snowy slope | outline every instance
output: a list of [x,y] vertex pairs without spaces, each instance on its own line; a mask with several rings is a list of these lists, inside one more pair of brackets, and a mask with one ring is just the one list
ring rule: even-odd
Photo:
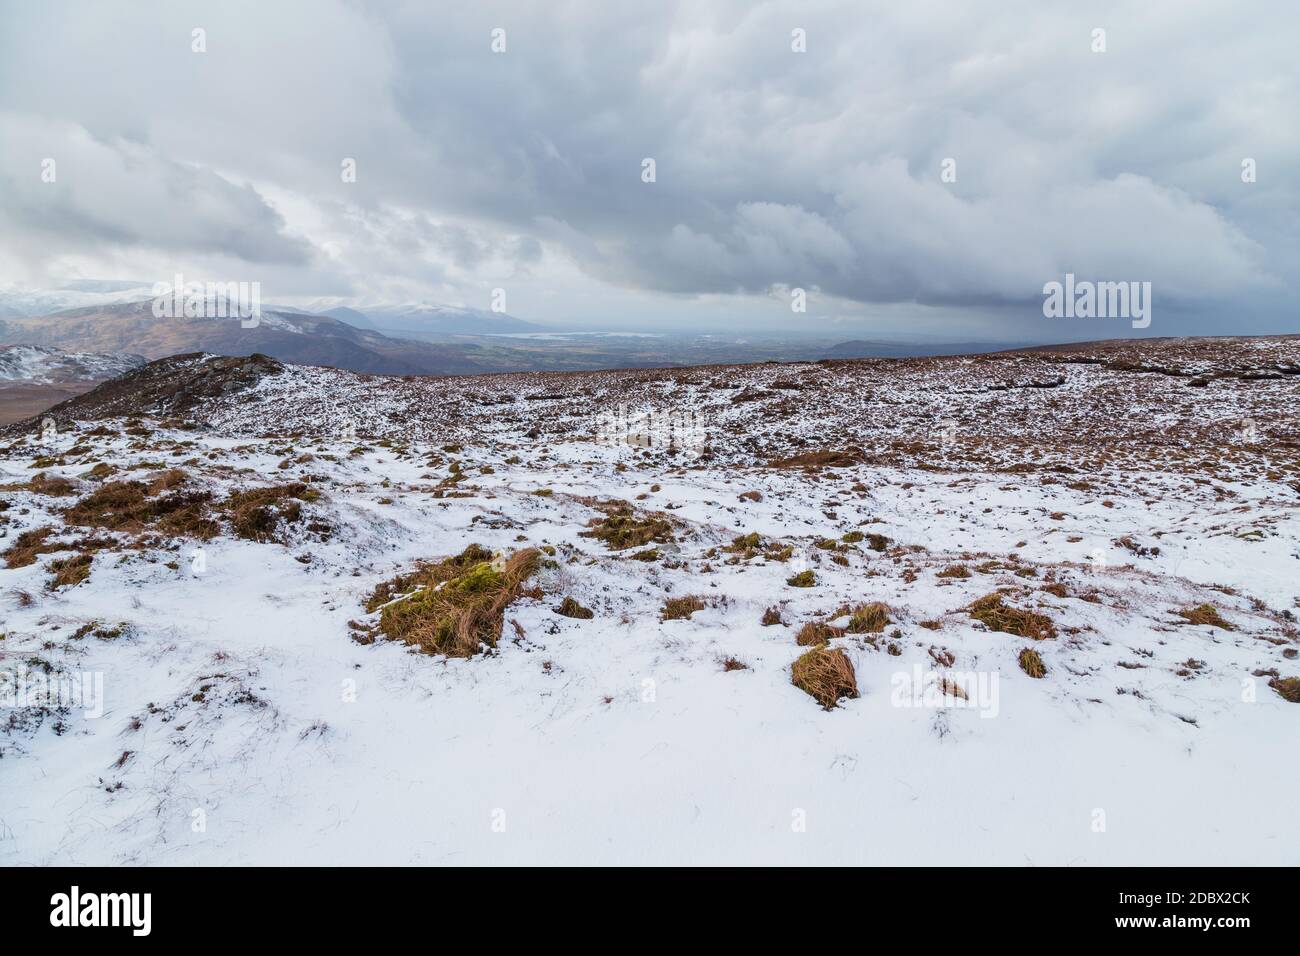
[[[1164,373],[1028,357],[992,367],[967,359],[406,381],[287,366],[175,416],[98,419],[60,414],[58,435],[28,432],[7,452],[3,550],[25,531],[50,525],[70,548],[0,572],[0,670],[24,665],[103,675],[104,715],[15,708],[0,743],[0,863],[697,863],[1296,864],[1297,707],[1268,683],[1300,672],[1297,504],[1293,376],[1249,377],[1296,361],[1293,343],[1262,350],[1246,342],[1163,356]],[[99,462],[142,480],[174,465],[216,500],[231,491],[301,480],[321,492],[282,543],[112,535],[132,544],[98,551],[86,581],[50,591],[51,562],[87,546],[59,512],[109,478],[90,471]],[[510,605],[498,650],[466,660],[426,656],[397,643],[350,640],[370,590],[419,561],[458,553],[472,541],[498,551],[546,545],[556,560],[539,575],[542,594]],[[854,664],[859,695],[826,712],[790,681],[799,627],[866,600],[887,603],[892,620],[882,633],[833,637]],[[582,534],[612,497],[667,518],[675,532],[656,560],[637,560]],[[672,447],[609,441],[616,405],[701,414],[705,439]],[[992,592],[1052,620],[1056,635],[1039,641],[991,630],[970,615],[970,603]],[[790,453],[851,444],[861,453],[839,467],[772,465]],[[914,699],[904,686],[915,674],[948,676],[969,698]],[[788,561],[725,551],[736,536],[753,533],[792,548]],[[707,605],[686,620],[660,620],[665,599],[695,594]],[[1232,629],[1188,622],[1178,611],[1211,604]],[[1039,651],[1048,673],[1034,680],[1017,663],[1023,648]],[[1248,439],[1205,430],[1244,418],[1259,423]],[[563,595],[594,610],[591,621],[556,614]],[[71,480],[61,496],[30,476]],[[786,583],[800,570],[814,571],[815,587]],[[887,541],[843,543],[855,530]],[[759,623],[775,607],[784,623]]]
[[0,347],[0,382],[24,382],[36,384],[54,384],[81,381],[101,381],[118,376],[145,363],[144,357],[133,355],[77,352],[42,346],[13,345]]

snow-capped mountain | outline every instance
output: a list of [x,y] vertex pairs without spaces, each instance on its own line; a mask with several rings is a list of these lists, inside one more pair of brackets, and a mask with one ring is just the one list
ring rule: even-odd
[[152,296],[152,283],[111,280],[77,280],[64,283],[55,288],[24,288],[11,283],[0,282],[0,319],[39,316],[70,309],[138,301]]

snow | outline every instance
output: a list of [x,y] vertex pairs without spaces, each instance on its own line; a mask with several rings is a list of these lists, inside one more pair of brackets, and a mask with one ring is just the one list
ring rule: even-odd
[[112,378],[144,363],[144,359],[138,356],[70,351],[48,347],[25,345],[0,346],[0,382],[22,382],[34,384],[52,384],[73,380],[97,381]]
[[[305,510],[335,527],[329,540],[260,544],[224,536],[203,544],[203,571],[192,568],[195,541],[98,556],[85,584],[47,593],[48,560],[0,572],[0,670],[31,658],[104,675],[105,715],[66,714],[66,729],[0,732],[0,864],[986,864],[1027,865],[1297,864],[1293,801],[1300,785],[1296,705],[1283,701],[1254,670],[1296,675],[1296,557],[1300,552],[1295,495],[1274,479],[1189,481],[1154,451],[1143,469],[1126,462],[1087,474],[1091,490],[1032,474],[865,464],[816,472],[762,467],[737,452],[749,435],[768,435],[752,403],[712,407],[713,459],[603,446],[565,402],[527,398],[562,386],[590,407],[671,389],[658,380],[511,376],[407,383],[296,367],[204,410],[204,429],[172,430],[151,419],[149,438],[88,436],[89,423],[11,448],[7,472],[28,475],[27,459],[90,444],[96,449],[46,471],[80,480],[94,460],[113,461],[139,477],[160,459],[181,464],[214,492],[308,477],[324,496]],[[554,545],[558,567],[540,574],[547,597],[510,606],[498,652],[463,661],[423,656],[395,643],[354,644],[348,631],[370,589],[418,561],[460,552],[471,541],[497,550]],[[789,681],[798,624],[874,599],[894,610],[879,648],[852,634],[833,640],[853,661],[861,696],[826,712]],[[663,564],[634,561],[581,534],[607,497],[665,513],[680,526]],[[996,695],[971,707],[901,706],[898,675],[939,670],[931,651],[952,653],[951,673],[980,675]],[[1039,642],[986,630],[962,609],[997,588],[1056,622],[1058,637]],[[11,489],[4,549],[21,530],[56,522],[67,500]],[[795,560],[728,563],[720,547],[751,531],[795,545]],[[890,550],[851,549],[840,567],[814,542],[856,529],[889,536]],[[659,621],[664,598],[699,593],[710,605],[687,620]],[[1174,611],[1212,602],[1236,630],[1187,624]],[[434,496],[453,458],[468,472],[464,497]],[[131,625],[114,640],[70,635],[89,620]],[[1050,671],[1037,681],[1018,668],[1017,653],[1033,643]],[[572,620],[551,610],[567,594],[596,611],[594,620]],[[776,365],[734,373],[769,382],[812,368]],[[785,580],[802,566],[816,570],[818,587],[788,588]],[[1161,551],[1142,558],[1113,543],[1126,534]],[[1068,387],[1086,392],[1091,367],[1074,366]],[[764,608],[779,605],[786,625],[760,626]],[[967,580],[936,576],[957,561],[973,569]],[[1068,585],[1069,598],[1041,590],[1048,577]],[[748,669],[723,671],[728,655]]]
[[[12,283],[0,281],[0,318],[32,316],[40,316],[70,309],[146,300],[153,297],[152,285],[131,286],[123,282],[123,288],[114,288],[110,291],[90,291],[85,289],[69,288],[38,289],[22,287]],[[108,283],[115,287],[119,283]]]

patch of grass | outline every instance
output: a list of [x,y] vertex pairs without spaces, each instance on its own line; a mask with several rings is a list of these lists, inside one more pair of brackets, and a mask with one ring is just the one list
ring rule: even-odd
[[106,625],[99,621],[91,621],[79,627],[71,636],[71,640],[81,640],[88,636],[93,636],[101,640],[114,640],[126,634],[130,626],[124,622],[113,626]]
[[1206,625],[1215,627],[1228,631],[1235,630],[1234,626],[1225,620],[1213,605],[1206,603],[1194,607],[1180,610],[1175,613],[1190,623],[1198,625]]
[[1020,651],[1018,658],[1019,667],[1030,677],[1036,679],[1045,677],[1047,671],[1046,667],[1037,651],[1031,648],[1025,648]]
[[845,633],[844,629],[836,627],[820,621],[809,621],[804,624],[796,634],[796,643],[800,646],[810,646],[823,645],[833,638],[840,637]]
[[87,553],[83,553],[66,559],[57,559],[51,563],[50,570],[54,573],[47,587],[51,590],[56,590],[64,587],[75,586],[89,579],[93,556]]
[[1292,677],[1271,679],[1268,686],[1273,689],[1288,702],[1300,703],[1300,678]]
[[785,469],[796,468],[815,469],[825,467],[850,467],[864,461],[864,455],[860,449],[851,448],[843,451],[824,450],[805,453],[783,459],[776,459],[768,462],[768,467]]
[[840,649],[829,649],[823,645],[815,647],[803,654],[792,663],[791,680],[794,685],[810,695],[827,711],[834,709],[839,700],[846,698],[853,699],[859,696],[854,668],[846,654]]
[[979,599],[970,605],[968,609],[970,616],[984,624],[991,630],[1039,640],[1054,638],[1057,632],[1051,619],[1044,615],[1015,608],[1005,604],[1001,595],[994,592]]
[[875,533],[866,535],[868,547],[872,550],[878,552],[885,552],[892,540],[886,536]]
[[107,482],[63,511],[63,517],[69,524],[128,532],[159,530],[170,534],[191,536],[206,540],[215,536],[220,528],[208,515],[209,492],[181,490],[187,481],[185,474],[175,468],[162,472],[147,482],[135,480]]
[[[531,548],[517,551],[506,560],[481,560],[486,549],[472,544],[460,555],[435,564],[428,564],[413,573],[378,586],[367,603],[367,609],[380,607],[378,630],[387,638],[415,646],[425,653],[467,658],[477,653],[482,645],[494,648],[500,639],[505,608],[520,596],[525,581],[537,569],[539,552]],[[414,587],[413,591],[394,598],[389,595]]]
[[841,539],[845,544],[855,544],[864,540],[865,536],[862,532],[854,530],[844,534]]
[[749,666],[734,656],[727,656],[720,661],[724,672],[729,672],[749,669]]
[[951,579],[965,579],[971,577],[971,573],[968,567],[962,564],[955,564],[949,566],[938,572],[936,576],[940,578]]
[[850,620],[846,628],[846,632],[855,634],[866,633],[880,633],[891,621],[888,606],[881,602],[873,602],[859,605],[852,609]]
[[581,536],[595,538],[602,541],[612,550],[623,550],[634,547],[641,547],[651,543],[665,544],[674,541],[672,526],[665,518],[653,514],[637,515],[630,506],[624,505],[614,509],[603,518],[592,521],[588,531],[580,532]]
[[67,478],[59,477],[51,477],[45,472],[39,472],[26,483],[26,489],[37,494],[53,497],[62,497],[71,496],[77,493],[75,484]]
[[808,569],[800,572],[787,579],[787,585],[794,587],[806,588],[815,586],[817,583],[816,575],[812,570]]
[[28,530],[18,535],[13,544],[3,553],[8,568],[17,568],[32,565],[40,555],[68,549],[68,545],[47,540],[57,531],[52,525]]
[[1157,546],[1144,546],[1134,541],[1131,537],[1126,535],[1113,540],[1112,544],[1117,547],[1127,550],[1139,557],[1151,557],[1160,555],[1160,548]]
[[661,553],[659,549],[655,548],[651,548],[628,555],[630,559],[646,562],[651,562],[658,561],[661,557]]
[[663,622],[671,620],[690,619],[692,614],[696,611],[703,610],[706,605],[704,600],[699,596],[691,595],[678,598],[668,599],[661,610],[660,615]]
[[491,551],[477,544],[470,544],[462,553],[439,562],[420,562],[415,571],[397,576],[376,586],[364,604],[366,612],[372,613],[397,598],[408,595],[420,588],[443,583],[457,577],[467,569],[478,563],[491,561],[493,556]]
[[737,536],[730,545],[726,546],[721,550],[731,553],[750,555],[757,552],[763,548],[764,540],[760,534],[756,532],[745,535]]
[[761,626],[783,625],[783,622],[780,611],[778,607],[773,606],[766,609],[761,620]]
[[234,534],[243,539],[261,542],[278,540],[276,534],[281,522],[294,523],[301,519],[301,502],[316,501],[320,494],[305,483],[296,483],[252,489],[233,493],[221,504],[221,509],[229,516]]
[[594,612],[580,604],[577,600],[567,595],[555,609],[556,614],[574,619],[589,620],[594,618]]

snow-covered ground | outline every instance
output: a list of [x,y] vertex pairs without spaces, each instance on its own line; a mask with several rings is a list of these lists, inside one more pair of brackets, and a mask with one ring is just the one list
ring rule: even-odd
[[[1009,400],[960,363],[921,360],[850,386],[789,388],[790,379],[861,374],[855,364],[399,382],[325,370],[285,369],[180,414],[60,422],[58,435],[26,432],[5,450],[3,551],[25,531],[49,526],[70,548],[0,572],[0,673],[101,675],[103,705],[0,710],[0,863],[346,863],[1297,864],[1300,713],[1268,681],[1300,674],[1297,495],[1293,441],[1295,380],[1197,390],[1170,376],[1065,364],[1063,385],[1024,389],[994,417],[982,403]],[[554,549],[532,595],[509,605],[498,649],[466,660],[427,656],[394,641],[360,645],[351,636],[377,583],[476,543],[502,553],[529,546]],[[154,476],[176,467],[216,502],[231,491],[301,481],[320,493],[274,542],[101,531],[65,525],[61,511],[105,482]],[[1167,448],[1148,437],[1082,451],[1070,443],[1079,411],[1060,396],[1105,403],[1098,391],[1147,403],[1095,428],[1140,433],[1179,427],[1184,392],[1203,427],[1249,414],[1261,433],[1220,454],[1225,471],[1199,466],[1204,448]],[[891,609],[883,632],[832,637],[853,662],[859,696],[826,711],[790,681],[800,626],[876,600]],[[674,536],[648,561],[582,534],[611,498],[670,520]],[[1050,617],[1056,635],[1041,641],[987,629],[967,609],[995,590],[1011,605]],[[853,443],[861,454],[843,467],[772,466],[769,459]],[[683,447],[638,447],[637,408],[656,408]],[[89,578],[51,591],[52,562],[92,549]],[[739,535],[791,548],[788,560],[725,551]],[[705,602],[689,619],[661,621],[664,600],[691,594]],[[935,674],[964,687],[967,700],[911,693]],[[1209,604],[1232,629],[1189,622],[1177,612]],[[568,595],[595,612],[584,621],[553,610]],[[1017,661],[1032,646],[1048,671],[1036,680]],[[814,571],[814,587],[786,583],[801,570]],[[1111,461],[1054,471],[1094,453]]]
[[0,346],[0,383],[18,382],[36,384],[52,384],[81,381],[100,381],[120,375],[143,364],[145,360],[140,356],[69,351],[49,347],[25,345]]

